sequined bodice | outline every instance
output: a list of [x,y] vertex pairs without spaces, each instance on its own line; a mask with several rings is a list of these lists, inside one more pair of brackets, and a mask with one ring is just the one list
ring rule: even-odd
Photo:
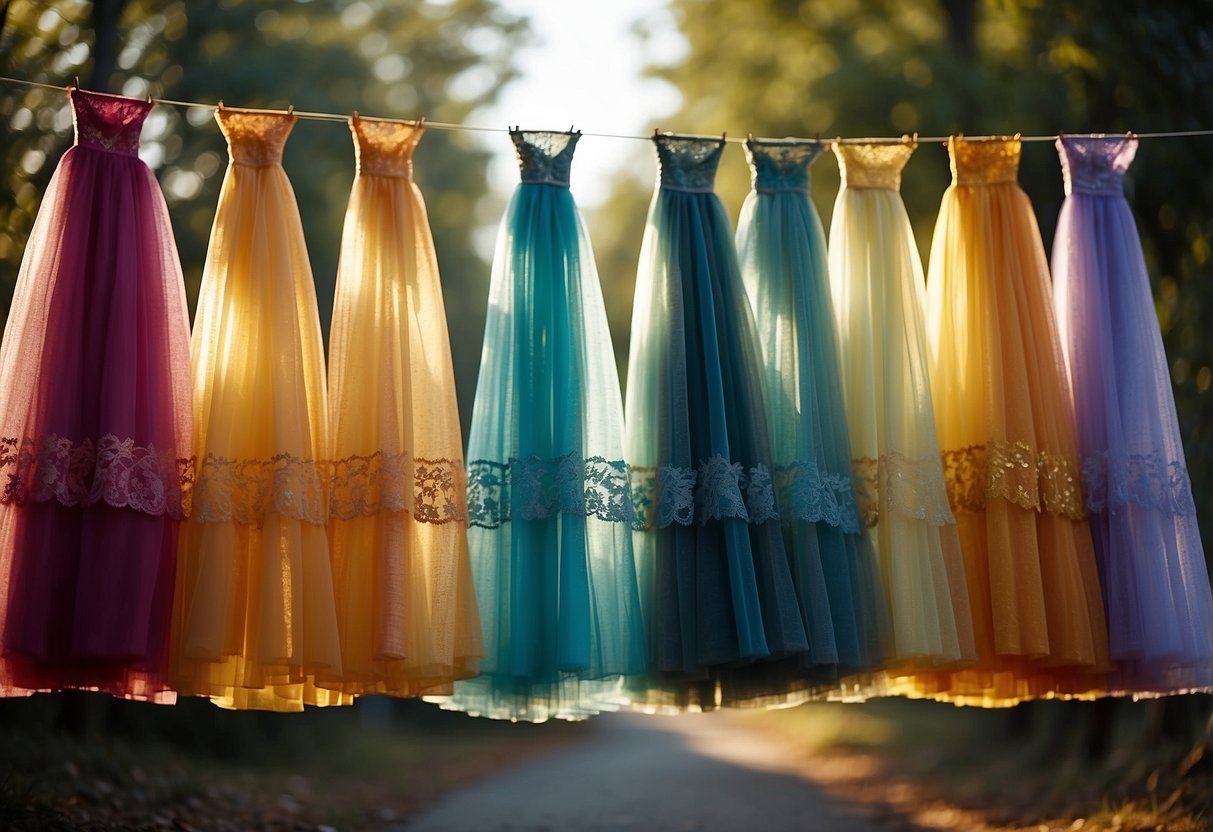
[[756,192],[807,191],[809,186],[809,167],[824,147],[819,143],[810,141],[749,139],[745,145],[751,168],[753,188]]
[[979,185],[1015,182],[1017,178],[1021,152],[1021,141],[1017,138],[970,141],[951,136],[948,143],[950,162],[954,183],[960,185]]
[[720,157],[725,145],[725,139],[691,137],[668,134],[660,134],[653,137],[658,159],[660,187],[667,190],[695,192],[713,192],[714,180]]
[[521,171],[521,181],[525,183],[554,185],[569,188],[572,161],[576,145],[581,134],[574,132],[558,132],[510,130],[510,137],[514,144]]
[[367,119],[355,116],[348,121],[354,140],[358,174],[364,175],[383,176],[399,178],[412,178],[412,154],[424,131],[424,126],[416,122]]
[[1060,156],[1066,195],[1077,193],[1116,195],[1123,193],[1123,177],[1133,160],[1138,146],[1138,139],[1130,134],[1125,136],[1095,137],[1061,137],[1055,142]]
[[880,189],[899,190],[902,170],[917,146],[912,142],[856,144],[835,142],[833,146],[839,164],[843,187],[854,189]]
[[215,117],[228,143],[231,160],[234,164],[255,167],[280,164],[285,143],[296,121],[296,116],[287,113],[255,112],[236,110],[222,107],[216,110]]
[[140,133],[145,119],[154,105],[149,101],[92,93],[74,88],[69,91],[76,133],[76,144],[82,147],[90,147],[131,156],[138,154]]

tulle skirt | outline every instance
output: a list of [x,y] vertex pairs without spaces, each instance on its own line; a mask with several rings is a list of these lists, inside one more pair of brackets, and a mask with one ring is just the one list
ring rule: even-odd
[[193,332],[195,442],[198,470],[192,515],[183,530],[173,620],[173,683],[180,693],[209,696],[222,707],[298,711],[305,705],[350,701],[348,696],[315,688],[316,676],[340,677],[341,659],[326,531],[327,505],[323,466],[326,424],[324,362],[314,289],[294,194],[280,165],[228,167],[218,204]]
[[915,681],[922,693],[962,703],[1008,705],[1032,696],[1092,696],[1103,690],[1103,673],[1109,669],[1104,615],[1090,534],[1082,503],[1077,450],[1068,393],[1049,296],[1047,268],[1030,202],[1014,182],[981,186],[953,186],[945,193],[933,243],[928,295],[932,353],[931,380],[951,502],[958,521],[968,577],[979,660],[975,667],[951,674],[925,675]]
[[328,530],[342,655],[341,676],[321,675],[320,684],[352,694],[384,693],[396,696],[449,693],[453,680],[475,675],[482,646],[467,551],[466,492],[461,436],[443,298],[425,207],[416,185],[402,178],[364,174],[356,177],[345,221],[330,338],[330,521]]
[[523,183],[513,196],[500,229],[493,268],[483,354],[469,442],[469,546],[477,598],[484,628],[485,654],[479,678],[456,683],[454,697],[440,702],[445,707],[494,718],[541,721],[551,718],[579,719],[618,705],[622,676],[643,672],[646,662],[631,537],[632,501],[623,454],[623,422],[618,380],[598,277],[588,236],[567,187]]
[[167,652],[178,529],[191,476],[188,325],[182,277],[165,203],[153,175],[138,158],[76,146],[65,154],[49,185],[27,245],[0,354],[0,471],[5,481],[0,510],[0,695],[64,688],[93,689],[131,698],[173,701],[167,686]]
[[1073,193],[1062,206],[1053,252],[1054,302],[1073,391],[1091,527],[1107,611],[1111,655],[1118,668],[1107,684],[1110,690],[1137,693],[1171,693],[1213,686],[1213,603],[1158,322],[1135,223],[1124,197]]
[[629,681],[630,696],[642,708],[676,708],[755,704],[785,698],[789,680],[802,679],[814,661],[779,521],[762,382],[762,358],[726,215],[716,195],[661,189],[654,195],[643,244],[635,300],[626,407],[628,439],[627,458],[633,466],[639,527],[634,537],[654,673]]

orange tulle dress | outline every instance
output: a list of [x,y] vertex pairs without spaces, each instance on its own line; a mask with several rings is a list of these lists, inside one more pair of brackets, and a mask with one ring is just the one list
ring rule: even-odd
[[209,696],[220,707],[293,711],[304,706],[351,702],[353,697],[315,687],[316,675],[340,676],[341,658],[325,523],[328,515],[324,470],[326,419],[324,357],[313,280],[294,194],[281,164],[282,149],[295,121],[294,115],[221,109],[215,115],[229,145],[230,161],[220,195],[204,271],[192,339],[195,452],[198,469],[191,516],[183,531],[175,594],[170,681],[181,694]]
[[1020,140],[966,141],[954,138],[948,143],[954,180],[944,196],[933,240],[928,277],[928,312],[933,400],[950,501],[958,526],[968,579],[978,655],[977,665],[959,671],[927,673],[912,678],[906,692],[964,704],[1002,706],[1037,697],[1091,697],[1101,694],[1109,664],[1106,629],[1097,568],[1081,490],[1080,465],[1068,388],[1052,306],[1047,263],[1030,201],[1016,183],[1020,154]]
[[342,658],[341,675],[321,674],[320,684],[352,694],[381,693],[399,696],[452,693],[452,681],[475,675],[483,648],[467,546],[467,501],[459,415],[441,284],[425,206],[412,177],[412,154],[424,130],[419,123],[355,118],[350,120],[359,165],[345,218],[330,338],[330,544]]

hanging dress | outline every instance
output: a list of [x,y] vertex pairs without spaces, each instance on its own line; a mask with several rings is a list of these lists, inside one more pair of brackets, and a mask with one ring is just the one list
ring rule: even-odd
[[882,660],[882,635],[887,638],[887,610],[880,596],[874,551],[865,528],[860,524],[851,479],[851,451],[843,400],[824,231],[809,195],[809,168],[824,146],[816,141],[750,139],[746,144],[754,185],[742,208],[736,238],[740,263],[762,346],[776,492],[786,548],[809,637],[811,660],[817,665],[834,664],[842,676],[876,668]]
[[193,333],[195,454],[198,468],[191,516],[183,532],[174,609],[173,682],[179,693],[207,696],[224,708],[300,711],[304,704],[334,704],[351,698],[313,687],[318,673],[330,679],[340,674],[341,663],[326,531],[327,507],[323,457],[326,438],[324,358],[312,276],[295,197],[281,165],[282,149],[296,119],[293,115],[219,108],[215,116],[229,144],[230,160],[222,187],[203,274]]
[[1111,655],[1117,666],[1108,688],[1138,694],[1208,690],[1213,684],[1213,602],[1159,326],[1136,226],[1123,193],[1123,177],[1137,150],[1137,138],[1062,138],[1057,142],[1067,190],[1053,247],[1053,298],[1063,350],[1072,385],[1087,502],[1108,620]]
[[131,698],[173,701],[166,682],[168,638],[179,522],[184,515],[191,476],[188,321],[182,276],[165,202],[153,174],[137,156],[141,129],[151,102],[69,90],[77,143],[63,157],[49,185],[27,244],[0,353],[0,476],[0,696],[64,688],[92,689]]
[[1082,501],[1078,455],[1068,390],[1049,293],[1049,276],[1038,229],[1029,200],[1016,183],[1020,154],[1019,140],[966,141],[948,141],[954,180],[945,193],[933,240],[928,281],[928,314],[931,344],[931,382],[951,504],[958,520],[969,583],[978,656],[975,667],[917,680],[923,692],[960,703],[1007,706],[1028,697],[1093,695],[1104,687],[1101,672],[1108,669],[1107,635],[1091,538]]
[[486,717],[539,722],[550,718],[579,719],[619,705],[621,677],[643,671],[646,665],[631,537],[632,503],[623,451],[623,422],[618,378],[597,271],[588,235],[569,189],[570,168],[579,134],[515,130],[510,133],[521,167],[521,182],[511,200],[500,228],[492,272],[484,344],[468,449],[469,550],[486,645],[479,678],[456,683],[454,697],[439,702],[444,707]]
[[329,395],[331,472],[329,537],[342,657],[340,678],[321,675],[320,684],[352,694],[384,693],[396,696],[449,693],[453,680],[475,675],[482,644],[467,551],[466,494],[460,426],[446,320],[437,263],[422,195],[412,180],[412,155],[424,129],[417,123],[355,118],[350,119],[358,166],[344,225],[330,338]]
[[954,518],[949,508],[936,434],[928,371],[922,265],[899,190],[901,172],[915,145],[904,143],[834,144],[843,182],[836,200],[829,238],[830,280],[841,355],[843,396],[847,415],[860,519],[870,530],[876,549],[892,634],[885,654],[892,673],[907,667],[955,664],[974,658],[973,632],[962,556]]
[[[725,141],[665,134],[654,136],[660,179],[649,211],[635,294],[626,402],[627,458],[635,468],[633,484],[638,507],[636,548],[653,674],[628,682],[633,700],[641,707],[669,709],[758,704],[785,699],[788,671],[813,660],[777,512],[763,388],[761,349],[742,281],[730,224],[712,185]],[[761,667],[763,661],[777,661],[778,667]]]

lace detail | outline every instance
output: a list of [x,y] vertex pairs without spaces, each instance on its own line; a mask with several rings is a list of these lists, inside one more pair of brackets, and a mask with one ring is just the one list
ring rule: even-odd
[[865,526],[871,527],[878,523],[883,510],[895,510],[912,519],[923,520],[937,527],[956,523],[949,504],[943,471],[938,458],[912,459],[898,452],[893,452],[876,459],[864,457],[852,461],[852,473],[859,518]]
[[199,522],[234,522],[260,527],[263,518],[272,512],[287,517],[318,525],[324,525],[327,518],[324,495],[324,464],[283,452],[268,459],[231,459],[209,454],[202,461],[195,486],[192,519]]
[[823,473],[815,462],[801,462],[778,468],[775,477],[781,515],[785,521],[798,520],[816,523],[823,522],[852,534],[860,533],[859,519],[851,476],[829,472]]
[[880,189],[899,190],[902,170],[916,148],[917,144],[906,138],[900,143],[874,143],[862,144],[835,142],[833,148],[838,160],[843,187],[863,189]]
[[154,105],[144,100],[92,93],[71,87],[69,97],[72,106],[77,146],[90,147],[137,157],[141,130],[144,122]]
[[725,143],[724,139],[692,137],[666,133],[652,136],[658,158],[659,180],[661,189],[690,192],[712,192],[717,168]]
[[950,502],[956,511],[983,511],[989,498],[1004,499],[1026,509],[1038,511],[1042,510],[1075,520],[1082,520],[1085,516],[1076,463],[1065,457],[1044,451],[1033,451],[1029,443],[999,441],[942,452]]
[[749,138],[745,146],[751,168],[753,189],[760,193],[787,191],[807,191],[809,187],[809,167],[823,150],[823,145],[819,142],[790,139],[776,140]]
[[23,505],[31,500],[39,502],[54,500],[65,506],[87,506],[102,502],[117,508],[129,508],[154,516],[166,515],[181,521],[188,513],[188,497],[194,474],[193,460],[180,458],[171,450],[161,450],[152,445],[136,445],[133,439],[119,439],[115,434],[104,434],[98,442],[88,438],[78,442],[51,433],[39,439],[0,437],[0,473],[5,477],[0,503]]
[[611,522],[632,523],[634,507],[626,464],[621,460],[610,460],[597,456],[585,460],[573,452],[560,457],[544,458],[533,456],[504,463],[487,460],[474,460],[468,464],[468,515],[470,525],[494,529],[516,517],[523,520],[540,520],[561,514],[592,517]]
[[572,160],[580,133],[568,132],[524,131],[515,129],[510,131],[510,137],[514,144],[521,171],[521,182],[536,184],[549,184],[569,188]]
[[702,524],[727,517],[735,517],[751,523],[761,523],[779,519],[772,474],[767,466],[759,465],[747,468],[740,463],[731,463],[720,455],[715,455],[695,468],[677,466],[637,467],[630,470],[636,529],[664,528],[675,524],[689,526],[697,520]]
[[417,122],[370,119],[354,116],[348,120],[354,141],[358,174],[410,179],[413,171],[412,155],[424,131],[423,125]]
[[1108,512],[1132,504],[1179,516],[1196,513],[1188,471],[1184,463],[1178,460],[1168,461],[1158,452],[1143,454],[1114,453],[1107,451],[1102,454],[1085,458],[1082,468],[1082,474],[1087,493],[1087,506],[1091,512]]
[[288,113],[252,112],[220,107],[215,111],[215,117],[228,143],[230,157],[233,164],[255,167],[280,164],[285,143],[296,121],[296,116]]
[[467,519],[464,504],[466,492],[462,460],[442,458],[438,459],[414,458],[409,453],[387,454],[377,452],[370,455],[354,455],[329,463],[330,504],[329,517],[346,520],[386,512],[410,511],[417,522],[443,524]]
[[1021,152],[1021,143],[1018,137],[1002,139],[972,141],[954,136],[949,138],[948,145],[951,169],[955,183],[961,185],[977,185],[1016,182]]
[[1131,134],[1120,137],[1061,137],[1055,142],[1060,157],[1066,194],[1077,193],[1108,195],[1119,195],[1123,193],[1123,177],[1135,157],[1139,140]]

